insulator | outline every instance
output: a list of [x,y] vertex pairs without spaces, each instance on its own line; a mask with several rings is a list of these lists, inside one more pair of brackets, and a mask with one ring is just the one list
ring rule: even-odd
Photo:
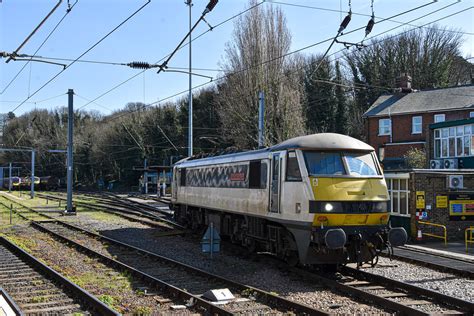
[[366,36],[370,33],[371,33],[372,30],[375,23],[373,15],[372,17],[369,21],[366,27],[365,32],[365,36]]
[[151,65],[149,63],[145,62],[132,62],[126,65],[130,66],[128,67],[139,69],[147,69],[151,68]]
[[218,0],[210,0],[210,1],[206,7],[206,8],[208,11],[208,12],[212,11],[217,4],[218,2]]
[[203,16],[212,11],[216,5],[218,1],[219,0],[210,0],[210,1],[203,12],[202,15]]
[[352,12],[350,10],[347,16],[346,16],[342,22],[338,31],[339,33],[343,31],[348,25],[350,23],[351,19]]

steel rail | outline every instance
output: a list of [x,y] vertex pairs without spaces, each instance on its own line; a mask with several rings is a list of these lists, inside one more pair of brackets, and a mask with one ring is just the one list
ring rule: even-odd
[[[294,311],[298,314],[311,315],[331,315],[324,311],[313,308],[307,305],[286,299],[279,296],[257,288],[239,283],[235,281],[222,277],[174,260],[105,236],[101,235],[62,221],[54,220],[49,223],[56,223],[73,230],[79,231],[94,238],[98,241],[116,245],[156,260],[182,268],[189,272],[193,273],[219,281],[241,290],[249,290],[258,294],[258,297],[268,304],[272,304],[274,308],[287,308]],[[173,293],[176,293],[189,299],[193,298],[201,305],[210,311],[216,312],[220,315],[231,315],[232,313],[205,300],[197,296],[180,289],[170,284],[151,276],[121,262],[96,252],[93,250],[67,238],[43,226],[41,223],[32,221],[32,225],[67,243],[71,243],[75,247],[89,254],[97,257],[111,265],[131,271],[135,275],[140,276],[144,279],[161,287],[169,287]]]
[[37,272],[49,279],[59,284],[76,298],[90,307],[93,312],[97,315],[116,316],[120,314],[110,308],[102,302],[85,290],[70,281],[66,278],[37,259],[2,236],[0,236],[0,244],[30,266]]
[[[161,222],[172,226],[179,229],[185,229],[184,227],[174,222],[159,216],[147,214],[142,212],[124,209],[119,209],[116,207],[121,207],[126,208],[126,206],[120,205],[113,206],[102,204],[91,205],[90,203],[76,201],[74,203],[79,206],[83,206],[83,207],[102,211],[114,214],[126,219],[137,222],[156,227],[160,227],[165,228],[157,222]],[[60,196],[55,196],[39,193],[38,192],[38,196],[42,197],[46,197],[53,200],[58,200],[65,201],[66,199]],[[155,222],[150,222],[142,219],[129,216],[130,215],[134,215],[140,217],[144,217]]]
[[404,282],[391,279],[365,271],[359,270],[353,268],[347,267],[342,267],[342,271],[351,275],[358,278],[361,278],[381,284],[383,284],[391,288],[400,289],[406,291],[410,293],[414,293],[422,297],[424,297],[435,302],[442,302],[442,304],[461,309],[467,313],[474,311],[474,303],[451,296],[440,293],[435,291],[420,287]]
[[[215,313],[221,315],[233,315],[224,309],[205,300],[200,297],[187,292],[168,283],[154,277],[119,261],[99,253],[87,247],[61,235],[47,228],[38,222],[32,221],[31,225],[39,230],[49,234],[55,238],[63,242],[71,245],[80,251],[92,257],[98,258],[100,260],[109,267],[115,267],[122,271],[126,271],[137,277],[158,288],[164,289],[169,293],[173,294],[173,296],[186,300],[194,300],[198,306],[205,308],[207,312],[213,314]],[[60,221],[51,221],[55,223]],[[61,224],[65,224],[63,221]]]
[[24,316],[24,314],[20,309],[16,303],[4,289],[0,286],[0,296],[2,296],[5,300],[10,308],[12,309],[16,316]]
[[[241,291],[248,290],[258,294],[258,298],[264,298],[264,301],[279,306],[287,307],[292,310],[296,311],[300,314],[317,315],[330,315],[330,313],[311,307],[307,305],[286,299],[266,291],[225,278],[208,272],[203,270],[157,254],[114,239],[96,233],[60,220],[54,218],[15,201],[11,201],[32,212],[42,215],[51,219],[51,220],[44,223],[57,223],[67,228],[81,232],[96,239],[96,240],[128,249],[157,260],[180,267],[192,273],[194,273],[223,282],[241,290]],[[169,284],[153,277],[114,259],[110,258],[52,231],[41,225],[41,222],[30,220],[32,225],[52,235],[59,239],[69,243],[89,254],[94,255],[113,265],[117,264],[121,268],[126,269],[131,268],[131,272],[140,275],[140,272],[146,278],[150,277],[149,282],[157,284],[162,284],[167,287]],[[193,295],[171,285],[175,289],[179,290],[179,295]],[[216,306],[196,296],[196,298],[204,304],[210,304],[214,307]],[[221,315],[227,315],[227,312]]]

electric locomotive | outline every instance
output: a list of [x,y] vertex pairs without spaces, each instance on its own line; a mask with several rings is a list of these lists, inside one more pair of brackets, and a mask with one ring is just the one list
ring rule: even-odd
[[187,158],[175,164],[172,185],[172,202],[176,221],[193,229],[204,228],[212,222],[222,236],[228,237],[232,242],[240,244],[252,251],[268,252],[282,258],[293,264],[335,264],[375,262],[379,252],[389,247],[403,245],[407,239],[407,232],[402,228],[389,227],[388,193],[382,170],[372,146],[348,136],[331,133],[322,133],[293,138],[271,147],[258,150],[199,159]]

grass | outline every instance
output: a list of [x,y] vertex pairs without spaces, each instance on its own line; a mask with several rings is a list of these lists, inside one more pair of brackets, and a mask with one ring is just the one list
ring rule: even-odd
[[99,300],[105,304],[111,307],[115,304],[115,298],[109,295],[101,295],[100,297],[99,295]]
[[136,308],[135,308],[133,312],[134,315],[139,315],[143,316],[152,315],[152,309],[150,307],[144,306],[140,306]]
[[117,220],[118,216],[110,213],[99,211],[88,211],[90,212],[86,212],[89,217],[95,220],[102,221]]
[[13,243],[25,251],[31,253],[32,251],[33,250],[37,248],[37,245],[35,240],[17,236],[9,235],[5,236],[9,241]]

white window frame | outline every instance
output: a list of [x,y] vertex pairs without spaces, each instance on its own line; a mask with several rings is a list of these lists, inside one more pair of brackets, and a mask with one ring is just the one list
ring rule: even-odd
[[471,111],[469,114],[469,118],[474,118],[474,111]]
[[[435,158],[453,158],[474,156],[474,151],[471,143],[470,148],[467,153],[463,150],[466,148],[466,136],[472,142],[474,134],[474,125],[468,124],[454,127],[455,129],[454,135],[450,135],[448,130],[447,136],[443,136],[442,130],[450,127],[435,129],[433,132],[435,143],[438,139],[440,143],[440,157],[436,157],[436,151],[434,154]],[[454,139],[454,156],[450,156],[450,139]],[[457,138],[460,138],[462,148],[460,156],[458,154],[458,145]],[[443,139],[446,144],[447,156],[443,156]],[[458,134],[458,127],[462,127],[462,132]],[[471,125],[471,129],[466,129],[465,126],[469,126],[467,125]],[[438,137],[436,135],[436,130],[439,130]],[[436,150],[436,146],[434,146],[433,150]]]
[[[422,116],[413,116],[412,119],[412,134],[422,134],[422,122],[423,124]],[[419,123],[415,123],[415,120],[418,119],[420,120]],[[416,130],[415,127],[419,127],[419,130]]]
[[[391,119],[379,119],[379,123],[378,136],[384,136],[391,135]],[[385,126],[386,124],[383,123],[389,122],[388,123],[388,126]],[[382,134],[382,128],[384,129]]]
[[[445,121],[445,114],[435,114],[434,117],[434,123],[446,122]],[[440,118],[441,118],[442,116],[442,119],[437,119]]]
[[[410,208],[410,202],[409,204],[410,199],[409,182],[409,177],[405,177],[401,176],[401,177],[385,178],[388,185],[390,183],[388,191],[390,199],[389,204],[390,202],[390,214],[400,216],[407,217],[411,217]],[[400,193],[406,193],[406,208],[407,214],[400,214],[400,201],[401,203]],[[397,193],[397,201],[398,209],[396,210],[393,209],[393,192]],[[400,189],[401,185],[400,184],[401,181],[406,181],[405,189]],[[394,190],[393,183],[394,181],[398,181],[398,189]]]

